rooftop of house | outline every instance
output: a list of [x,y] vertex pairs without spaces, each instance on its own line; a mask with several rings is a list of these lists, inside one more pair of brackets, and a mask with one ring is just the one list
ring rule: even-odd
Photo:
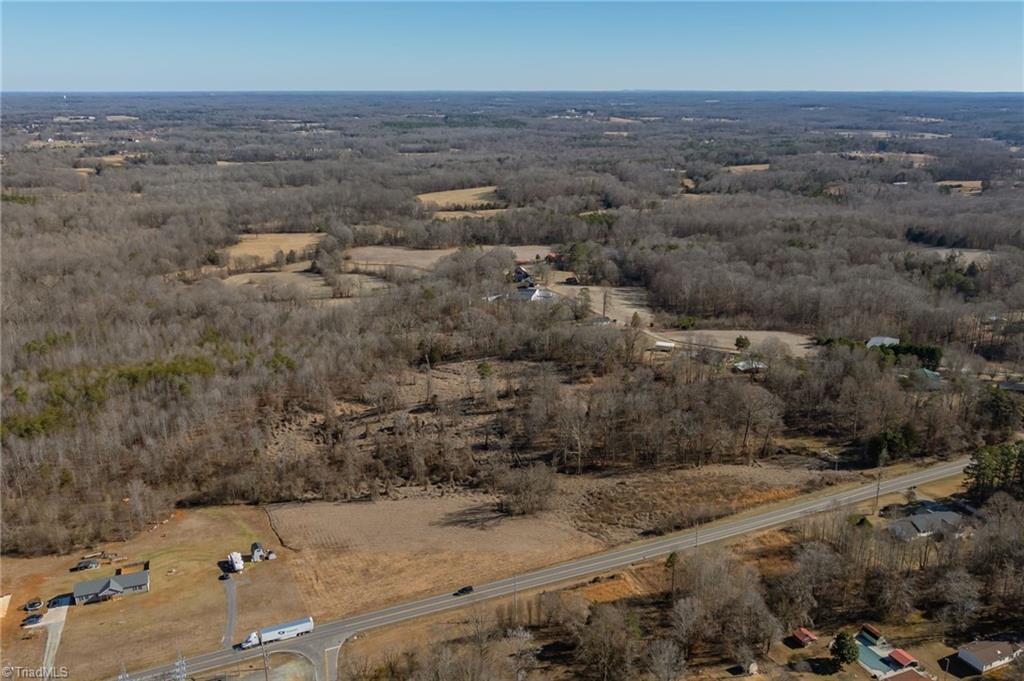
[[916,664],[918,660],[904,650],[899,648],[897,648],[888,653],[890,658],[902,667],[907,667]]
[[986,640],[972,642],[960,647],[959,652],[968,652],[973,656],[986,665],[991,664],[1019,653],[1022,648],[1020,644],[1016,644],[1008,641]]
[[149,571],[142,571],[105,577],[78,583],[74,586],[73,594],[77,598],[99,593],[109,589],[120,591],[127,589],[136,588],[149,582]]

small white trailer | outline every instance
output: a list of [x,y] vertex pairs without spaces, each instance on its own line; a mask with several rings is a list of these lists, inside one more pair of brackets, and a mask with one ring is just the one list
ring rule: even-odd
[[235,572],[237,573],[242,572],[244,568],[244,564],[242,556],[240,552],[232,552],[228,554],[227,561],[231,572]]
[[258,631],[251,632],[247,638],[238,645],[242,649],[247,649],[259,645],[292,638],[313,632],[314,624],[312,617],[302,619],[262,629]]

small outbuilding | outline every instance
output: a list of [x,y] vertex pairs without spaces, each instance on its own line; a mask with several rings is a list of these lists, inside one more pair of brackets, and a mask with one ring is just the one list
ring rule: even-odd
[[818,638],[812,631],[805,627],[800,627],[791,634],[799,642],[801,646],[806,647],[816,642]]
[[902,669],[909,668],[914,668],[919,666],[919,662],[911,655],[901,648],[896,648],[889,653],[889,659],[897,666]]

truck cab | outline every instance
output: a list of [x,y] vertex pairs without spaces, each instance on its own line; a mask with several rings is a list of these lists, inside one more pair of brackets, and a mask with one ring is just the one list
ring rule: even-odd
[[239,645],[239,648],[244,650],[258,645],[260,641],[258,632],[254,631],[249,634],[247,638],[242,641]]

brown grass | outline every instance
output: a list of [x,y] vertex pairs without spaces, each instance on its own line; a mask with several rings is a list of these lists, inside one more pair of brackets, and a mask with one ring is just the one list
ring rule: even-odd
[[670,341],[713,348],[720,351],[736,352],[735,341],[738,336],[746,336],[751,342],[751,347],[756,350],[758,346],[770,339],[781,342],[794,357],[803,357],[815,353],[815,347],[811,337],[790,332],[731,329],[676,331],[658,331],[658,336]]
[[935,183],[940,187],[944,186],[949,188],[951,193],[969,196],[974,196],[982,194],[982,181],[978,180],[945,180]]
[[298,255],[313,248],[325,237],[324,233],[299,232],[295,233],[272,233],[250,234],[240,235],[238,243],[222,250],[222,253],[228,261],[230,266],[245,258],[253,259],[261,263],[270,263],[274,261],[275,256],[278,251],[286,254],[293,249]]
[[[151,591],[99,604],[71,607],[55,662],[73,669],[76,680],[115,677],[122,662],[131,670],[171,661],[177,649],[187,656],[218,648],[226,620],[225,598],[217,564],[231,550],[246,552],[254,540],[279,548],[264,512],[253,507],[222,507],[176,512],[170,520],[125,542],[105,544],[95,548],[119,553],[131,560],[151,560]],[[289,578],[290,552],[279,549],[277,561],[248,566],[244,575],[238,579],[239,607],[236,640],[252,629],[303,614],[300,598]],[[110,564],[86,573],[68,573],[80,555],[26,559],[3,557],[2,591],[11,592],[18,607],[31,597],[49,598],[70,591],[75,583],[113,574]],[[44,638],[24,642],[17,617],[8,617],[2,622],[4,663],[34,668],[41,663]]]
[[233,275],[223,280],[225,284],[232,286],[256,286],[275,298],[296,297],[306,299],[324,299],[332,297],[332,289],[321,275],[305,271],[311,266],[311,261],[304,261],[285,266],[281,272],[258,272]]
[[290,563],[294,580],[298,587],[306,608],[315,618],[356,613],[426,595],[453,590],[465,584],[477,584],[601,550],[606,545],[578,531],[570,529],[549,513],[527,518],[503,518],[494,512],[495,498],[481,494],[461,494],[443,497],[384,500],[372,503],[284,505],[273,508],[275,523],[288,544],[302,548]]
[[728,173],[735,174],[744,174],[752,172],[760,172],[769,170],[771,164],[765,163],[761,164],[747,164],[728,166],[725,168]]
[[[443,258],[458,252],[458,248],[434,249],[416,249],[387,246],[366,246],[349,249],[344,256],[355,266],[365,265],[390,266],[423,270],[432,269]],[[542,259],[553,249],[549,245],[517,245],[507,247],[511,249],[517,259],[535,260],[538,255]],[[481,253],[494,248],[492,245],[479,247]]]
[[501,201],[495,192],[497,187],[493,185],[418,194],[417,199],[424,204],[433,204],[440,210],[456,206],[473,207],[480,207]]

